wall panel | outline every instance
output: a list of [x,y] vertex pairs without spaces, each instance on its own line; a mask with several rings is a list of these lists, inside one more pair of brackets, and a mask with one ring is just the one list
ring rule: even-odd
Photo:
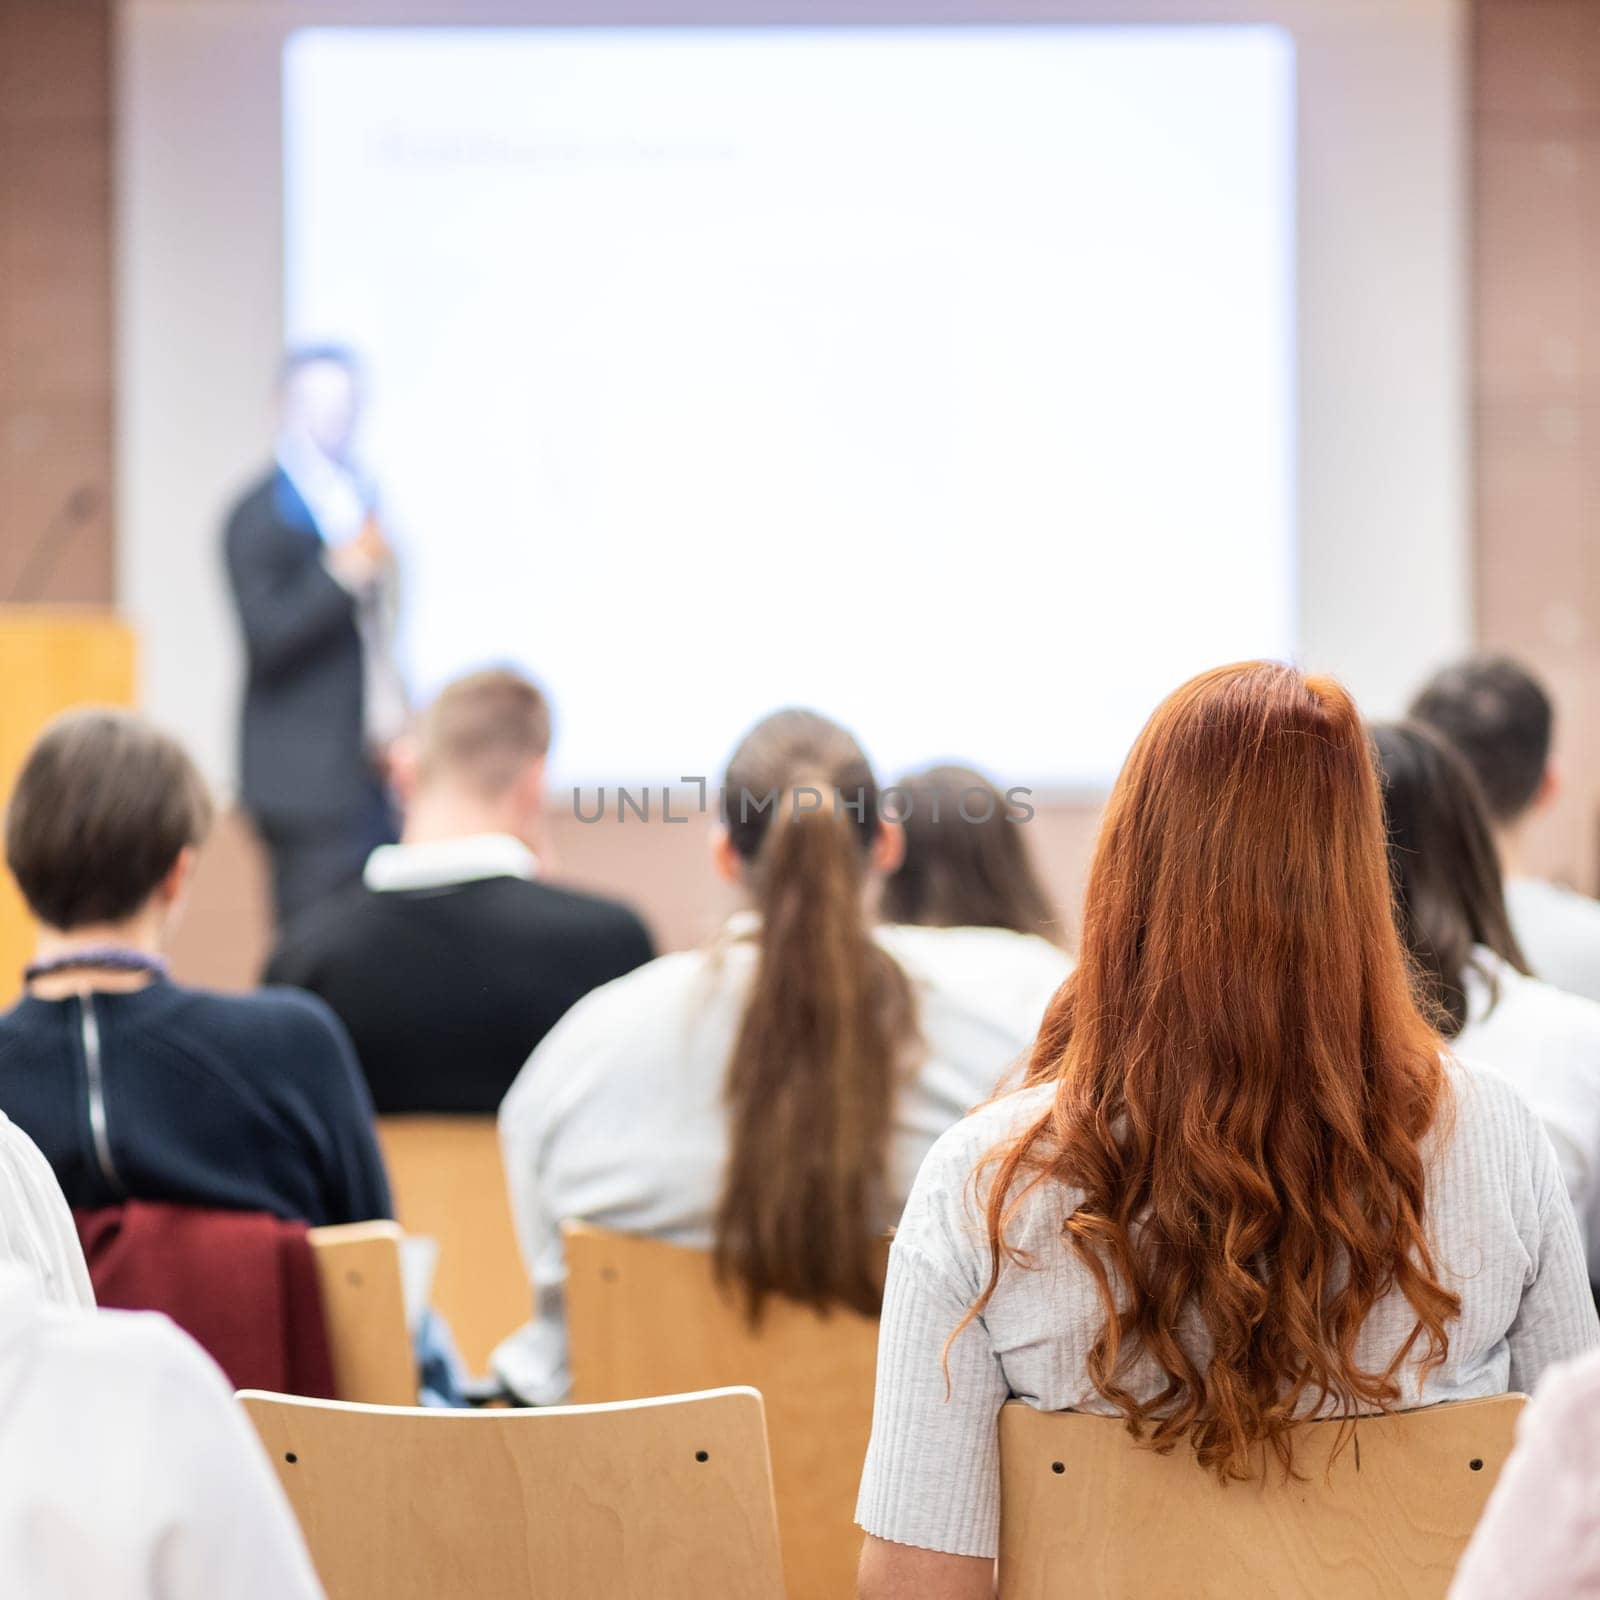
[[110,17],[108,0],[0,0],[0,599],[11,598],[31,554],[48,535],[57,552],[22,598],[110,604],[114,597],[114,548],[111,521],[112,422]]
[[1591,0],[1479,0],[1473,13],[1473,261],[1476,611],[1481,645],[1522,656],[1546,676],[1559,701],[1558,755],[1567,782],[1556,808],[1528,837],[1529,865],[1593,891],[1600,876],[1600,480],[1600,7]]

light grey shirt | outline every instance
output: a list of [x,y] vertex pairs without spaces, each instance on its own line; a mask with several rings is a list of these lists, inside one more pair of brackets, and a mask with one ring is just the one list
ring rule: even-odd
[[[938,1141],[921,1168],[892,1248],[881,1330],[874,1423],[856,1517],[870,1535],[926,1549],[980,1557],[996,1555],[999,1520],[998,1411],[1012,1397],[1044,1410],[1112,1411],[1087,1378],[1086,1358],[1104,1318],[1094,1280],[1061,1240],[1062,1224],[1080,1199],[1078,1191],[1040,1184],[1022,1201],[1008,1238],[1032,1256],[1034,1270],[1007,1267],[986,1312],[949,1347],[949,1397],[941,1361],[947,1340],[988,1279],[988,1251],[971,1176],[981,1157],[1050,1101],[1051,1085],[1017,1092],[969,1116]],[[1463,1303],[1443,1365],[1423,1374],[1420,1349],[1399,1375],[1409,1405],[1422,1405],[1531,1389],[1545,1367],[1600,1345],[1575,1217],[1543,1126],[1505,1083],[1461,1068],[1451,1074],[1456,1092],[1452,1134],[1430,1140],[1427,1227],[1437,1267]],[[1415,1317],[1398,1292],[1373,1307],[1358,1343],[1356,1357],[1368,1370],[1385,1368],[1410,1332]],[[1126,1379],[1133,1392],[1152,1397],[1160,1388],[1155,1368],[1146,1359]],[[1205,1360],[1198,1319],[1182,1333],[1197,1361]]]

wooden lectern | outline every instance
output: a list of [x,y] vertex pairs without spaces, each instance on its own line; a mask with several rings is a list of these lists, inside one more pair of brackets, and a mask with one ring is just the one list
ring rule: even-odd
[[[43,726],[61,711],[83,703],[132,706],[135,695],[135,646],[130,628],[109,613],[90,608],[0,606],[0,807],[4,804],[27,751]],[[22,969],[33,951],[32,923],[8,873],[0,873],[0,1005],[9,1005],[20,990]]]

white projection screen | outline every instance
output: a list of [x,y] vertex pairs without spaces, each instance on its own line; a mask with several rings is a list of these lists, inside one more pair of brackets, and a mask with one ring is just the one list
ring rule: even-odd
[[346,342],[363,356],[371,393],[362,448],[405,565],[404,655],[418,691],[492,659],[520,662],[546,683],[557,706],[561,781],[658,783],[712,771],[749,721],[782,703],[810,703],[853,725],[884,770],[957,757],[1042,789],[1104,784],[1155,701],[1189,673],[1226,660],[1296,653],[1294,45],[1280,28],[1234,27],[309,28],[290,35],[283,53],[285,317],[290,340]]

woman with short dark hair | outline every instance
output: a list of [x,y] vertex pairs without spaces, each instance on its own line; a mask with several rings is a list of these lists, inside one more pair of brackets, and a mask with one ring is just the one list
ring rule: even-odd
[[48,1158],[72,1207],[94,1209],[133,1199],[265,1213],[314,1225],[387,1217],[392,1209],[366,1091],[342,1028],[321,1002],[288,990],[224,996],[171,983],[162,954],[211,818],[206,788],[182,747],[133,714],[95,710],[62,716],[39,737],[18,778],[5,819],[6,860],[41,930],[24,997],[0,1018],[0,1109],[28,1133]]

